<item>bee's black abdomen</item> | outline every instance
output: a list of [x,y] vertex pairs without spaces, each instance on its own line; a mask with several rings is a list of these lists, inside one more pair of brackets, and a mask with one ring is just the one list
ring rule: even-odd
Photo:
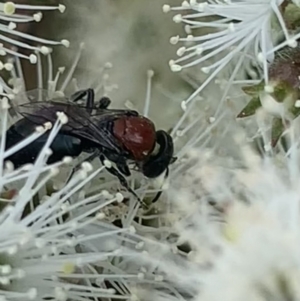
[[[34,148],[29,145],[29,146],[22,149],[16,153],[5,159],[10,161],[14,164],[15,168],[28,163],[32,163],[35,159],[39,151],[37,153],[34,149]],[[9,149],[20,142],[25,138],[17,131],[14,125],[6,132],[6,141],[5,150]]]
[[[50,147],[53,153],[49,158],[47,162],[49,164],[62,160],[65,156],[78,157],[82,151],[82,144],[80,139],[69,135],[59,133],[53,141]],[[23,148],[6,159],[12,162],[16,168],[29,163],[34,163],[39,154],[49,137],[49,132],[46,133],[34,141],[30,144]],[[6,134],[6,150],[17,144],[26,138],[30,133],[33,133],[35,127],[27,123],[23,125],[25,127],[20,127],[23,123],[18,123],[9,128]]]
[[83,149],[83,147],[81,139],[68,135],[59,133],[54,140],[50,147],[53,152],[53,153],[49,158],[47,162],[48,163],[54,163],[63,159],[65,156],[76,157],[80,155]]

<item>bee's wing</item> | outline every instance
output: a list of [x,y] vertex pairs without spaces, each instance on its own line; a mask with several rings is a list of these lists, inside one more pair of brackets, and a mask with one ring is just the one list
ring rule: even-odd
[[[47,122],[55,123],[57,119],[57,112],[64,112],[68,118],[68,122],[62,126],[62,131],[68,134],[89,140],[101,146],[109,149],[115,152],[119,153],[121,152],[116,140],[110,131],[105,126],[105,122],[102,127],[100,121],[96,123],[97,119],[92,120],[85,108],[69,102],[70,103],[55,101],[48,101],[44,102],[35,102],[27,103],[17,106],[16,109],[19,114],[30,121],[38,125],[42,125]],[[102,117],[106,122],[113,119],[111,118],[104,118],[104,114]],[[97,118],[101,119],[101,116]]]
[[137,111],[132,110],[128,110],[124,109],[125,110],[117,109],[104,109],[94,108],[92,112],[91,116],[95,117],[98,116],[102,116],[102,115],[107,117],[110,116],[125,116],[123,115],[130,116],[137,116],[139,115]]

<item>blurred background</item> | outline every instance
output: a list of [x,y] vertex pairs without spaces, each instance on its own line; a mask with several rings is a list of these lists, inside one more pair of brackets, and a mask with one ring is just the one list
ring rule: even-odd
[[[176,51],[178,47],[170,44],[170,37],[177,35],[185,35],[183,25],[172,22],[172,14],[164,14],[161,7],[166,4],[166,0],[128,0],[124,1],[106,0],[19,0],[15,3],[20,3],[40,5],[53,5],[62,4],[66,6],[66,11],[62,14],[57,11],[44,12],[40,23],[26,23],[17,29],[42,37],[55,40],[68,39],[71,45],[67,50],[64,46],[54,47],[53,56],[54,70],[61,66],[70,66],[75,57],[81,43],[85,44],[78,66],[74,75],[80,88],[88,88],[91,84],[103,81],[103,75],[101,71],[108,62],[112,64],[112,68],[105,70],[105,80],[113,89],[108,93],[113,101],[113,107],[124,107],[125,103],[132,105],[138,111],[142,112],[146,95],[147,83],[147,70],[153,70],[154,74],[152,79],[150,117],[161,127],[169,130],[182,113],[180,102],[194,90],[184,72],[174,73],[170,70],[168,62],[176,57]],[[34,89],[36,85],[36,67],[27,61],[22,61],[28,89]],[[175,6],[182,2],[177,0],[169,0],[168,4]],[[104,92],[100,90],[97,96],[101,97]]]

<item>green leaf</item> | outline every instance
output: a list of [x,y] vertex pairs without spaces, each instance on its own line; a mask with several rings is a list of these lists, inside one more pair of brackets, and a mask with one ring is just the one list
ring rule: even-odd
[[261,103],[259,98],[260,97],[256,96],[254,97],[253,97],[243,110],[237,115],[237,118],[242,118],[250,116],[255,114],[256,110],[261,107]]
[[258,96],[259,93],[263,90],[265,85],[264,81],[261,81],[259,84],[255,85],[242,87],[242,89],[247,95],[252,96]]
[[293,3],[289,3],[286,7],[284,11],[283,16],[286,26],[287,24],[288,29],[294,30],[300,27],[300,8],[296,5]]
[[273,147],[276,146],[276,145],[278,141],[285,129],[281,118],[274,118],[272,124],[272,130],[271,134],[272,144]]
[[274,92],[271,94],[276,100],[276,101],[281,103],[290,98],[291,99],[289,96],[292,96],[292,98],[295,98],[297,97],[295,89],[292,88],[288,83],[284,82],[277,82],[274,88]]
[[300,114],[300,108],[298,107],[293,106],[288,110],[293,114],[294,118],[298,117]]

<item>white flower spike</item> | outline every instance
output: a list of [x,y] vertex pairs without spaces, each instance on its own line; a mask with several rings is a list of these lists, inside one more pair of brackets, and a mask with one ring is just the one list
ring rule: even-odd
[[299,247],[300,237],[299,162],[300,156],[298,123],[287,132],[290,143],[286,154],[262,157],[247,145],[245,136],[240,133],[235,139],[235,153],[223,156],[214,151],[195,149],[190,154],[189,161],[174,180],[170,193],[172,201],[168,220],[173,223],[165,231],[170,231],[169,236],[152,242],[146,237],[141,238],[145,243],[140,254],[137,245],[134,260],[158,274],[162,274],[166,283],[170,284],[171,289],[162,290],[154,285],[147,287],[139,287],[136,292],[139,300],[177,301],[182,300],[217,300],[236,301],[242,299],[249,301],[266,300],[275,300],[279,295],[281,300],[299,299],[300,293],[298,285],[300,277],[300,266]]
[[[63,13],[65,10],[65,6],[61,4],[57,6],[35,5],[23,5],[12,2],[7,2],[5,3],[0,3],[0,18],[1,22],[0,29],[0,40],[2,42],[0,49],[2,56],[8,54],[18,56],[18,57],[28,59],[31,63],[35,64],[37,60],[35,52],[38,51],[43,52],[45,45],[51,46],[58,45],[62,45],[69,48],[69,41],[65,40],[59,41],[54,41],[36,37],[37,36],[30,35],[17,30],[19,24],[30,22],[40,22],[42,18],[42,11],[57,10]],[[22,49],[28,49],[33,53],[26,55],[16,50],[16,47]],[[33,15],[21,14],[22,10],[30,11],[34,11]],[[38,46],[34,46],[31,44],[38,44]],[[15,13],[17,9],[19,13]],[[8,34],[11,37],[7,37]],[[25,41],[20,41],[21,39]]]
[[[165,12],[171,10],[176,11],[184,11],[184,14],[178,14],[173,18],[175,22],[180,22],[186,24],[188,35],[184,38],[175,37],[171,38],[172,43],[184,42],[186,47],[180,47],[178,51],[180,57],[176,60],[171,60],[171,70],[176,72],[202,63],[202,72],[209,74],[208,78],[201,85],[184,103],[186,105],[191,101],[234,59],[243,60],[250,58],[261,63],[263,70],[264,80],[268,85],[268,64],[273,61],[275,52],[286,46],[293,47],[297,46],[296,40],[300,37],[299,33],[295,35],[290,35],[280,10],[284,0],[251,0],[211,1],[199,3],[194,0],[190,0],[190,2],[184,1],[181,7],[163,7]],[[272,27],[275,19],[278,23],[277,34],[282,30],[285,40],[277,45],[273,34]],[[211,28],[217,31],[198,36],[194,35],[192,31],[200,28]],[[207,18],[213,18],[209,22]]]
[[[81,170],[60,190],[47,194],[42,193],[43,188],[59,171],[59,167],[70,162],[69,158],[51,165],[44,165],[51,152],[49,146],[57,134],[62,125],[67,121],[64,113],[59,112],[57,122],[52,125],[48,123],[40,127],[38,131],[7,151],[4,151],[5,132],[9,105],[5,97],[2,101],[1,112],[0,168],[0,272],[1,300],[41,300],[45,298],[60,300],[78,300],[87,298],[91,296],[95,298],[113,298],[116,293],[115,289],[107,288],[102,284],[105,280],[110,281],[114,272],[109,266],[108,258],[115,258],[122,255],[121,246],[124,235],[130,232],[131,228],[121,229],[98,222],[104,217],[102,212],[108,205],[123,201],[119,193],[115,197],[105,198],[102,193],[94,194],[87,198],[80,198],[75,195],[88,183],[105,168],[99,168],[89,175],[92,169],[89,163],[84,164]],[[13,166],[9,163],[4,165],[5,158],[32,142],[46,131],[51,130],[49,137],[35,163],[14,170]],[[126,276],[121,275],[114,277],[113,283],[120,281],[122,285],[126,284]],[[106,267],[100,278],[92,264]],[[101,242],[102,246],[100,249],[89,248],[93,241]],[[11,190],[4,191],[4,186]],[[38,197],[38,204],[33,200]],[[98,231],[94,231],[96,223]]]

